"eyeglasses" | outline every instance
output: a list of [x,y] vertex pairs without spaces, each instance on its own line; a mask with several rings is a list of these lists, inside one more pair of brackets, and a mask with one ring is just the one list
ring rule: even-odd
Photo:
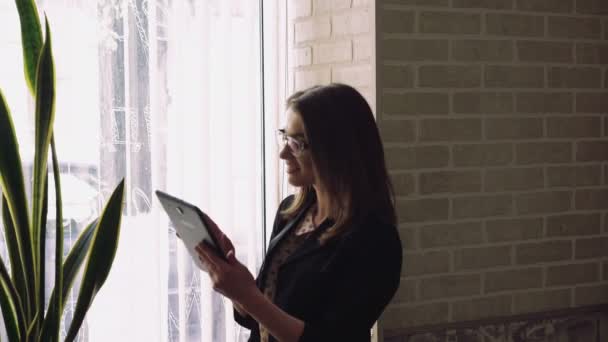
[[277,132],[277,138],[278,144],[280,149],[283,149],[286,144],[289,148],[291,153],[296,157],[300,156],[304,150],[310,146],[305,142],[304,142],[286,134],[285,129],[279,129]]

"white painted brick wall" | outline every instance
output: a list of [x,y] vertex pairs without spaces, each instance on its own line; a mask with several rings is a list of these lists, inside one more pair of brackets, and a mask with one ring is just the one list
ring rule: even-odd
[[333,0],[288,0],[290,43],[291,52],[289,63],[289,75],[291,91],[299,90],[316,84],[327,84],[331,82],[339,82],[348,84],[358,89],[366,98],[375,113],[375,75],[373,47],[374,42],[373,17],[374,10],[372,1]]

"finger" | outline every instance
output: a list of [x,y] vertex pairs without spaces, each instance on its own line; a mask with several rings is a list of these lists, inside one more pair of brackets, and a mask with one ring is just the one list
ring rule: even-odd
[[206,268],[205,269],[204,271],[206,271],[210,273],[212,270],[212,266],[211,266],[203,252],[197,251],[197,256],[202,265]]
[[209,243],[207,241],[203,240],[200,243],[195,246],[195,250],[200,251],[204,251],[204,247],[207,246],[209,246]]
[[222,242],[224,251],[228,251],[236,249],[234,247],[234,246],[231,241],[226,235],[222,234]]
[[203,267],[201,269],[206,272],[211,276],[215,271],[213,270],[211,266],[203,257],[199,255],[198,258]]
[[200,244],[196,246],[195,249],[199,255],[208,259],[211,253],[212,253],[204,244]]
[[217,273],[218,269],[217,265],[210,259],[208,254],[205,252],[201,252],[203,253],[199,253],[199,258],[201,261],[207,268],[210,272],[210,273],[214,274]]
[[207,253],[213,252],[215,249],[208,241],[204,240],[203,239],[200,243],[195,246],[195,248],[198,252],[198,250],[203,251]]
[[236,258],[234,249],[231,250],[227,252],[226,257],[228,261],[230,264],[234,264],[237,260]]
[[205,242],[202,245],[201,249],[202,253],[202,254],[205,258],[209,262],[218,270],[221,268],[225,267],[226,263],[217,256],[215,251]]
[[207,259],[209,258],[210,251],[209,250],[205,248],[205,246],[201,243],[195,247],[195,249],[199,256],[203,257]]
[[203,250],[202,245],[201,246],[200,244],[195,247],[195,250],[198,254],[200,256],[204,255],[206,252]]
[[224,234],[216,223],[207,215],[203,212],[203,218],[211,233],[215,237],[219,243],[219,248],[225,253],[231,249],[235,249],[230,239]]
[[235,248],[233,244],[226,234],[223,233],[219,228],[211,219],[207,217],[209,229],[212,234],[218,242],[218,247],[223,254],[228,253],[226,252],[230,250]]
[[221,233],[221,231],[215,222],[207,215],[203,213],[203,217],[208,227],[216,237],[220,237],[219,236]]

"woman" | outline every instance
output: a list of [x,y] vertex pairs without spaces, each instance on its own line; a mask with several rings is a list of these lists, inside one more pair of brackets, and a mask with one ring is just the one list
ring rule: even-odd
[[285,162],[289,183],[300,189],[295,196],[289,196],[281,203],[276,216],[267,253],[257,279],[236,259],[233,245],[210,220],[211,225],[220,236],[220,244],[227,257],[227,263],[218,257],[202,242],[197,248],[201,260],[206,264],[215,290],[232,300],[235,308],[235,321],[252,331],[249,341],[308,341],[313,342],[334,341],[370,341],[370,330],[399,287],[402,257],[401,243],[397,231],[392,189],[385,165],[382,143],[370,108],[364,98],[352,87],[340,84],[318,86],[296,93],[288,99],[287,126],[279,132],[282,145],[280,156]]

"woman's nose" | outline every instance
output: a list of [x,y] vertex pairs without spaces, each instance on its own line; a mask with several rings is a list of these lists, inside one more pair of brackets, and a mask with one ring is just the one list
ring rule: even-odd
[[279,157],[282,159],[286,160],[292,158],[291,152],[287,144],[284,144],[279,154]]

